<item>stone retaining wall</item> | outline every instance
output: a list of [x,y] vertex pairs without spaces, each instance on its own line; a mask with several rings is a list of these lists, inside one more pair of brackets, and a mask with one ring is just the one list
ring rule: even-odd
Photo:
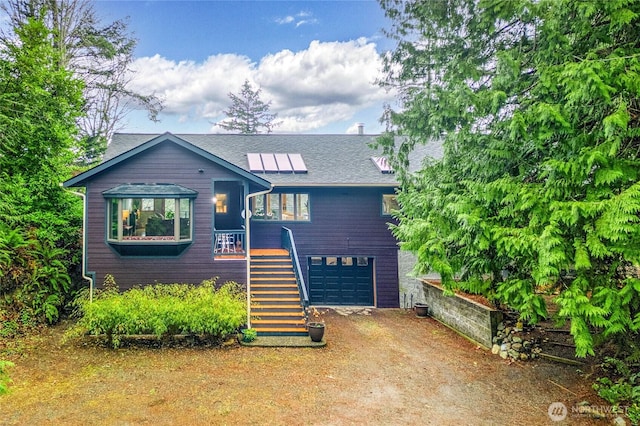
[[497,334],[498,325],[502,320],[502,312],[485,306],[474,301],[457,295],[453,296],[444,296],[441,288],[423,279],[422,284],[425,302],[428,306],[429,310],[429,315],[441,322],[449,326],[473,340],[490,349],[493,344],[493,339]]

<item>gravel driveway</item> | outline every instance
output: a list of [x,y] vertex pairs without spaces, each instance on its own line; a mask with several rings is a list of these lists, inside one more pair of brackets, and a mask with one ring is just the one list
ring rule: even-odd
[[[242,347],[232,342],[223,347],[129,347],[112,350],[95,343],[79,342],[61,343],[64,325],[48,329],[43,333],[11,344],[19,353],[3,357],[14,361],[12,393],[0,397],[0,425],[175,425],[223,424],[258,425],[394,425],[417,424],[450,425],[523,425],[610,424],[611,420],[596,420],[572,414],[572,407],[584,400],[600,405],[583,373],[575,367],[543,361],[511,364],[472,343],[430,318],[418,318],[409,311],[392,309],[344,315],[331,311],[325,315],[327,347],[321,348],[276,348]],[[568,410],[566,419],[555,422],[548,416],[549,405],[561,401]]]

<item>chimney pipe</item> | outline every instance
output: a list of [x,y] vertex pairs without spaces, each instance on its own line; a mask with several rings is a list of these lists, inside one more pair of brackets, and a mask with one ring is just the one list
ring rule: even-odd
[[363,135],[364,133],[364,123],[357,123],[358,131],[358,135]]

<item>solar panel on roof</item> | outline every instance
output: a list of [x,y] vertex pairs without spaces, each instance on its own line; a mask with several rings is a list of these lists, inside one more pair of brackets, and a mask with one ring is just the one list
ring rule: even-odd
[[307,168],[301,154],[297,153],[292,154],[282,153],[248,153],[247,158],[249,165],[249,169],[251,172],[282,173],[307,173]]
[[260,154],[256,153],[248,153],[247,156],[248,161],[249,165],[249,170],[252,172],[263,172],[264,170]]
[[291,164],[289,160],[289,156],[287,154],[277,153],[276,155],[275,153],[275,158],[278,168],[279,171],[285,173],[289,173],[293,172],[293,169]]
[[382,173],[393,173],[391,166],[388,161],[385,157],[371,157],[371,159],[378,168]]
[[277,172],[279,171],[278,166],[276,162],[274,154],[270,153],[261,153],[260,156],[261,157],[265,172]]
[[293,154],[288,154],[288,156],[292,166],[294,172],[299,173],[306,173],[307,169],[304,161],[300,153],[295,153]]

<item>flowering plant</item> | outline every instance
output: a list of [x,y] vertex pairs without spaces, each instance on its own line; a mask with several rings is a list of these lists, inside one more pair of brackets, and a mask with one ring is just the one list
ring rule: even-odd
[[320,311],[312,306],[307,309],[307,327],[317,327],[324,324],[324,320],[323,315],[328,311]]

